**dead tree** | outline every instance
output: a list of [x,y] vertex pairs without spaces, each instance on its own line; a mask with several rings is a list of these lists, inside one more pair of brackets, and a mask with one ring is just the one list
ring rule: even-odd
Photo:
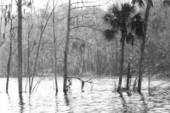
[[[40,32],[39,40],[38,45],[38,47],[35,60],[34,65],[33,71],[33,75],[31,76],[30,85],[30,93],[32,91],[34,79],[35,76],[37,71],[36,72],[37,64],[39,56],[41,43],[43,36],[44,32],[46,28],[50,18],[54,10],[54,9],[57,5],[56,3],[54,7],[51,11],[50,14],[47,18],[46,22],[44,24],[43,21],[41,21]],[[46,7],[46,12],[48,8],[49,7]],[[45,18],[44,16],[43,19]]]
[[[66,93],[67,91],[67,86],[68,70],[68,58],[69,46],[70,34],[71,30],[76,29],[81,27],[85,27],[99,30],[96,28],[94,28],[90,26],[86,26],[82,25],[70,28],[70,25],[71,19],[77,18],[77,16],[73,17],[71,17],[71,10],[77,9],[88,8],[100,6],[105,4],[92,5],[94,6],[85,5],[78,7],[71,7],[72,5],[79,4],[83,4],[83,0],[82,2],[79,2],[71,3],[71,0],[68,0],[68,7],[67,22],[67,32],[65,44],[64,57],[64,70],[63,68],[64,73],[64,77],[63,88],[63,92]],[[108,3],[107,1],[106,3]]]
[[22,93],[22,0],[18,0],[17,7],[18,5],[18,89],[19,93]]
[[13,46],[12,42],[13,34],[12,32],[13,28],[11,27],[13,27],[12,23],[13,25],[12,19],[11,17],[11,23],[10,27],[11,25],[10,32],[10,47],[8,48],[10,48],[9,52],[9,56],[7,66],[7,75],[6,88],[6,93],[8,93],[9,81],[10,72],[11,68],[11,64],[12,50],[12,44]]
[[70,25],[71,17],[70,19],[71,7],[71,0],[69,0],[68,7],[67,23],[67,34],[65,43],[64,58],[64,77],[63,88],[63,92],[66,93],[67,91],[67,87],[66,86],[67,82],[68,68],[67,70],[68,66],[68,58],[69,44],[70,30]]

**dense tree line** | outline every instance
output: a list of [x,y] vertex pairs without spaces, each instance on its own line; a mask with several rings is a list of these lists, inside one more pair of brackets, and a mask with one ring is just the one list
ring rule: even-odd
[[[141,83],[143,75],[153,75],[150,77],[155,77],[157,74],[160,77],[169,75],[169,70],[170,64],[169,59],[170,55],[169,42],[169,6],[165,2],[153,0],[141,1],[143,0],[132,0],[132,2],[124,3],[120,6],[115,4],[111,6],[110,10],[106,11],[100,8],[100,4],[86,7],[79,7],[73,4],[78,4],[71,1],[67,4],[58,5],[53,0],[53,5],[49,5],[49,3],[43,8],[35,12],[32,1],[28,1],[22,5],[22,0],[18,0],[18,14],[13,14],[11,10],[13,10],[10,4],[4,6],[2,10],[1,21],[1,45],[0,49],[1,53],[0,60],[1,61],[0,68],[0,76],[3,77],[8,76],[6,78],[19,76],[19,84],[22,84],[21,77],[28,77],[29,91],[31,92],[36,84],[34,81],[34,77],[53,76],[55,73],[55,82],[57,87],[57,75],[61,76],[65,75],[65,86],[67,82],[67,76],[86,77],[88,73],[92,77],[120,76],[118,91],[121,87],[122,77],[128,73],[128,69],[130,68],[130,73],[134,78],[138,77],[138,91],[141,92]],[[110,40],[113,38],[113,42],[105,40],[105,36]],[[20,5],[24,9],[22,13]],[[56,87],[56,92],[58,91]]]

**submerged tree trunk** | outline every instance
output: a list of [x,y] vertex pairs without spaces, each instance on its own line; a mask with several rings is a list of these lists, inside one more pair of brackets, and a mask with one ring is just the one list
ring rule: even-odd
[[9,81],[10,72],[11,64],[12,50],[12,36],[13,38],[12,33],[12,23],[13,25],[12,20],[11,18],[11,22],[10,35],[10,45],[9,56],[7,66],[7,75],[6,88],[6,93],[8,93]]
[[30,40],[29,39],[30,37],[28,35],[28,51],[27,56],[28,54],[27,63],[27,74],[29,78],[28,77],[29,81],[29,93],[31,93],[30,84],[30,79],[31,81],[30,76]]
[[122,34],[121,45],[121,55],[120,66],[119,75],[120,73],[119,78],[118,88],[117,91],[120,92],[121,88],[122,81],[123,71],[124,58],[124,54],[125,40],[125,35],[123,31],[122,30]]
[[[55,59],[54,64],[54,66],[55,70],[54,68],[55,74],[55,89],[56,87],[55,91],[56,89],[56,95],[58,93],[58,89],[57,78],[57,52],[56,54],[57,51],[56,46],[56,42],[55,29],[55,11],[54,13],[55,9],[54,8],[53,15],[53,31],[54,45],[54,61]],[[54,0],[53,1],[53,9],[54,7]]]
[[22,0],[18,0],[18,87],[19,91],[18,89],[19,93],[22,93]]
[[[30,94],[32,92],[32,88],[33,88],[34,77],[35,77],[37,71],[36,71],[36,68],[37,68],[38,57],[39,58],[40,46],[41,46],[42,35],[43,35],[43,29],[41,24],[41,31],[40,32],[42,33],[40,34],[40,38],[39,38],[38,47],[37,48],[38,49],[36,54],[35,62],[34,62],[33,74],[32,77],[30,78],[30,86],[29,87],[30,87]],[[41,23],[42,24],[42,23]]]
[[144,65],[143,67],[144,57],[145,46],[146,40],[147,28],[149,15],[151,4],[151,0],[148,0],[147,6],[145,14],[145,24],[144,33],[141,45],[141,55],[139,61],[139,72],[138,87],[138,92],[141,93],[142,79],[143,69]]
[[30,68],[30,37],[31,31],[33,27],[33,25],[32,23],[29,33],[28,31],[28,36],[27,45],[28,43],[27,55],[28,59],[27,57],[27,74],[29,81],[28,79],[29,85],[29,93],[31,93],[31,81]]
[[[31,7],[31,18],[30,22],[31,26],[29,31],[28,34],[27,45],[28,43],[27,56],[27,73],[29,85],[29,94],[31,94],[31,81],[30,68],[30,56],[31,52],[30,39],[31,32],[33,28],[33,23],[32,25],[33,20],[32,15],[32,4]],[[33,49],[34,47],[36,45],[33,45]]]
[[130,62],[128,63],[127,74],[127,85],[126,83],[127,87],[126,87],[128,91],[130,87],[131,76],[130,71]]
[[69,0],[68,8],[68,12],[67,25],[67,33],[65,45],[64,58],[64,70],[63,68],[64,73],[64,77],[63,88],[63,92],[66,93],[67,91],[67,80],[68,68],[67,70],[68,66],[68,58],[69,44],[70,29],[70,23],[71,17],[70,19],[71,7],[71,0]]

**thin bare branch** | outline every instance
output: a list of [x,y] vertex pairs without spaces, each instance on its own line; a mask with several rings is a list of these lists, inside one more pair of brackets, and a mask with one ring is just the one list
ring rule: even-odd
[[80,26],[72,27],[71,30],[81,28],[88,28],[98,31],[102,32],[104,31],[96,27],[91,26],[79,25]]
[[88,8],[98,7],[103,6],[109,3],[111,1],[106,1],[106,2],[102,4],[90,5],[85,5],[71,8],[71,10],[77,9]]

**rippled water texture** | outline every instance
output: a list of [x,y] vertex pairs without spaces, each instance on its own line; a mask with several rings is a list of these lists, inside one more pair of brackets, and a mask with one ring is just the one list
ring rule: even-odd
[[[40,84],[38,88],[30,97],[28,93],[25,93],[21,96],[18,95],[17,79],[15,78],[10,79],[9,90],[8,96],[5,92],[5,85],[6,79],[1,77],[0,82],[0,113],[170,113],[170,91],[161,89],[157,89],[153,91],[151,96],[148,96],[147,90],[143,90],[143,94],[141,95],[137,93],[133,93],[130,97],[125,92],[121,95],[113,91],[114,89],[113,85],[114,85],[113,79],[98,79],[93,82],[98,83],[92,86],[88,84],[85,85],[85,92],[81,92],[80,87],[81,83],[77,80],[73,80],[73,85],[70,92],[66,96],[62,92],[62,80],[63,79],[59,78],[59,93],[55,96],[54,83],[53,79],[47,78],[43,80]],[[155,81],[151,84],[160,84],[162,81]],[[143,87],[147,86],[147,82],[145,82]],[[25,89],[24,85],[23,89]],[[25,79],[24,82],[25,86]]]

